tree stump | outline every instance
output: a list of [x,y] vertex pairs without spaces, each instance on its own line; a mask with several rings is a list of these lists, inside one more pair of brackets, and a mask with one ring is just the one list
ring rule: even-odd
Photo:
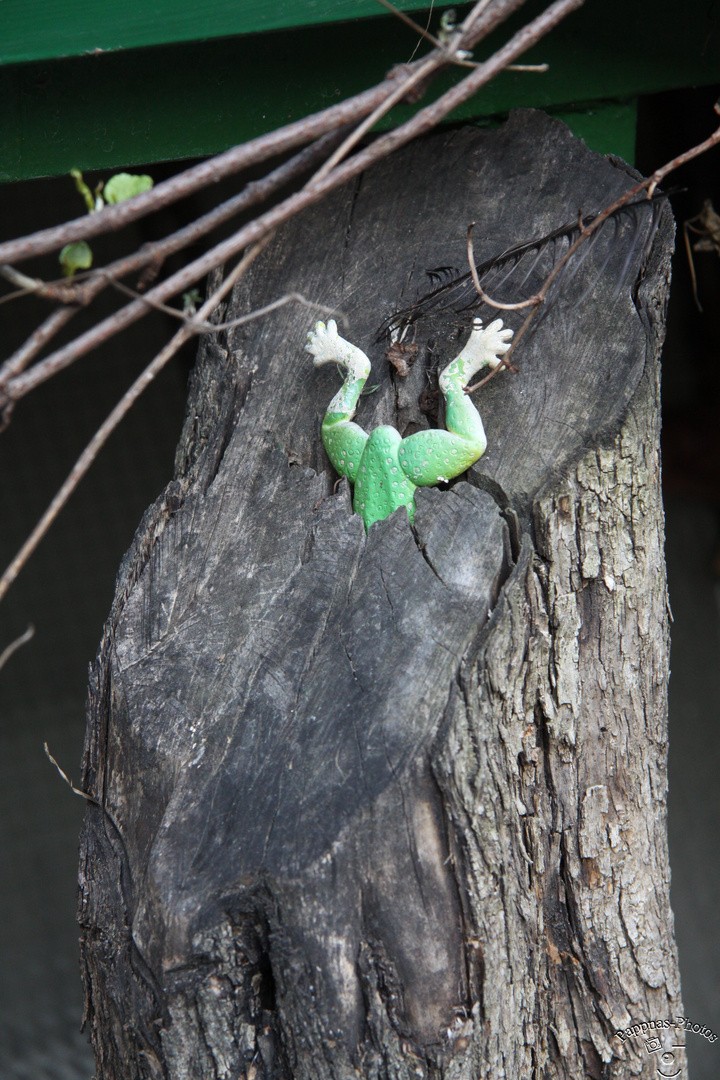
[[[332,366],[316,372],[302,345],[317,315],[296,303],[201,345],[173,482],[145,516],[124,562],[91,681],[84,784],[92,795],[82,839],[80,916],[87,1010],[101,1080],[386,1080],[655,1077],[656,1062],[640,1040],[614,1038],[615,1029],[681,1012],[669,893],[666,816],[668,638],[658,451],[658,384],[673,228],[666,208],[654,232],[647,213],[628,227],[609,227],[516,355],[518,374],[504,372],[474,396],[488,433],[488,451],[460,483],[419,492],[414,528],[402,509],[366,532],[323,452],[318,423],[339,382]],[[408,147],[283,228],[233,297],[227,319],[292,290],[346,313],[349,338],[370,354],[377,391],[362,399],[357,419],[366,429],[388,422],[405,434],[428,424],[428,375],[455,355],[466,331],[447,310],[416,324],[418,359],[405,379],[386,363],[378,325],[431,287],[426,271],[439,266],[466,270],[466,229],[473,219],[479,260],[604,206],[634,183],[627,166],[589,151],[563,124],[534,111],[520,111],[498,130],[450,129]],[[525,312],[502,312],[509,326],[518,326]]]

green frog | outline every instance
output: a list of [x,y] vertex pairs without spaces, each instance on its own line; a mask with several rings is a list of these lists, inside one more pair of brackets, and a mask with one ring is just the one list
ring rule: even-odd
[[322,425],[322,440],[333,466],[354,485],[353,509],[363,518],[366,529],[404,505],[411,523],[414,517],[416,488],[449,480],[465,471],[482,456],[488,444],[480,415],[465,389],[474,374],[485,366],[496,368],[510,347],[509,340],[513,333],[499,318],[486,327],[476,318],[465,346],[440,374],[439,385],[446,402],[446,430],[432,429],[418,432],[403,439],[394,427],[379,426],[369,434],[353,421],[358,400],[371,369],[370,361],[363,351],[340,336],[335,321],[317,322],[308,335],[307,351],[313,355],[315,367],[330,363],[340,364],[346,371],[345,381],[327,408]]

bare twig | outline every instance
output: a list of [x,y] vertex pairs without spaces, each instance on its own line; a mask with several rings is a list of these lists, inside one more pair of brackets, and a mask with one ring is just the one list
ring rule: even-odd
[[[714,133],[701,143],[675,158],[655,171],[648,180],[647,197],[651,198],[656,188],[669,173],[715,146],[720,142],[720,129],[717,129]],[[714,112],[720,116],[720,100],[714,104]]]
[[[710,199],[706,199],[700,212],[692,218],[684,222],[683,228],[686,251],[690,270],[693,294],[697,308],[700,312],[704,310],[700,302],[697,287],[697,280],[694,263],[693,251],[714,251],[720,256],[720,217],[715,210]],[[690,237],[691,233],[700,238],[693,244]]]
[[[378,138],[371,146],[356,152],[351,159],[337,164],[328,172],[315,176],[305,187],[243,227],[232,236],[147,293],[26,372],[14,376],[6,387],[9,404],[77,357],[143,315],[150,306],[182,291],[244,248],[249,248],[236,267],[201,307],[194,321],[200,323],[212,312],[271,238],[277,226],[420,134],[430,130],[452,110],[465,101],[568,14],[582,5],[583,0],[556,0],[547,10],[511,38],[496,54],[478,66],[458,84],[398,128]],[[25,239],[0,245],[0,263],[17,261],[124,224],[197,189],[200,185],[336,128],[339,124],[365,116],[394,95],[398,101],[408,90],[408,84],[418,70],[429,74],[444,65],[457,49],[470,47],[521,4],[523,0],[479,0],[444,50],[438,51],[431,66],[427,60],[390,78],[383,86],[319,114],[241,147],[193,169],[133,199],[57,229],[44,230]],[[182,326],[121,399],[90,441],[28,540],[0,579],[1,600],[93,462],[99,450],[149,383],[194,331],[190,323]],[[404,94],[397,92],[398,83],[403,85]]]
[[[387,0],[375,0],[411,28],[423,38],[431,43],[438,49],[444,48],[443,43],[426,28],[422,27],[403,11],[399,9]],[[547,63],[532,65],[508,65],[507,70],[513,71],[543,73],[550,69]],[[457,52],[451,61],[456,65],[473,68],[479,66],[478,62],[462,58]]]
[[[11,264],[61,248],[65,244],[122,228],[127,224],[193,193],[209,184],[312,141],[349,123],[356,123],[371,112],[412,76],[417,66],[427,64],[427,59],[394,70],[377,86],[319,112],[233,148],[160,183],[150,190],[113,206],[107,206],[101,211],[0,245],[0,264]],[[483,0],[464,21],[459,36],[463,48],[470,48],[521,5],[525,0]],[[438,70],[451,62],[449,50],[445,47],[435,53],[434,64]],[[473,14],[479,7],[486,8],[490,2],[488,12]]]
[[[341,133],[333,132],[321,138],[261,179],[249,183],[242,191],[185,227],[157,242],[146,244],[137,252],[84,276],[84,280],[76,285],[72,299],[75,304],[87,306],[110,282],[135,272],[157,260],[165,259],[193,243],[234,216],[267,199],[277,191],[316,164],[341,137]],[[0,395],[10,379],[21,372],[79,308],[67,307],[54,311],[35,332],[0,368]]]
[[67,307],[57,309],[48,316],[41,325],[5,363],[0,370],[0,401],[2,397],[2,387],[11,378],[20,373],[55,335],[73,316],[75,309]]
[[[329,174],[337,163],[343,160],[349,152],[374,125],[384,115],[416,86],[421,83],[438,68],[437,54],[432,54],[430,58],[420,64],[416,71],[367,117],[357,127],[323,165],[313,177],[311,184],[319,181]],[[480,63],[463,59],[461,54],[467,51],[459,47],[462,41],[471,35],[474,21],[481,13],[480,9],[473,18],[473,11],[447,45],[431,37],[440,52],[446,54],[448,62],[475,69],[483,67]],[[399,15],[403,15],[386,0],[378,1]],[[546,70],[548,65],[529,66],[524,70]],[[412,20],[407,19],[418,31],[423,32]],[[484,10],[487,5],[487,1],[477,7]],[[506,69],[513,67],[507,63]]]
[[[584,0],[556,0],[546,11],[522,29],[495,54],[458,84],[399,127],[381,136],[368,147],[357,152],[351,159],[337,165],[328,176],[313,180],[302,189],[243,227],[231,237],[189,264],[146,294],[146,299],[162,301],[185,290],[248,245],[253,243],[304,208],[318,201],[334,188],[346,182],[412,139],[432,129],[447,115],[489,81],[512,60],[541,38],[570,12],[580,7]],[[106,319],[35,366],[29,371],[11,380],[5,389],[9,401],[16,401],[45,380],[147,313],[148,305],[141,301],[135,301]]]
[[311,116],[267,134],[201,163],[158,184],[150,190],[118,204],[106,207],[101,211],[0,245],[0,262],[11,264],[58,249],[68,243],[116,230],[226,177],[307,143],[344,125],[361,119],[394,90],[405,74],[400,70],[378,86]]
[[[701,143],[673,159],[658,169],[649,177],[635,185],[594,217],[584,228],[565,254],[555,265],[538,292],[531,300],[533,307],[514,336],[511,347],[502,358],[501,363],[482,379],[465,389],[465,393],[471,393],[485,385],[504,367],[509,367],[512,355],[527,331],[540,305],[544,302],[553,283],[579,248],[611,216],[624,206],[633,201],[644,192],[647,199],[651,198],[659,183],[672,171],[720,143],[720,126],[714,133]],[[720,115],[720,104],[716,104],[714,111]],[[500,307],[494,301],[487,300],[491,306]]]
[[30,623],[25,632],[10,643],[0,654],[0,671],[10,658],[16,651],[33,638],[35,631],[35,627]]
[[[417,113],[406,123],[382,136],[367,150],[355,156],[349,164],[353,164],[364,154],[374,151],[378,156],[386,154],[436,126],[441,120],[485,85],[510,63],[543,37],[570,13],[582,6],[583,0],[556,0],[543,13],[516,33],[502,48],[434,102]],[[461,41],[462,47],[468,47],[468,42],[474,40],[474,33],[468,38],[463,34]],[[512,9],[520,5],[516,2],[505,6]]]
[[691,231],[697,233],[701,231],[694,227],[692,223],[695,219],[691,221],[685,221],[683,229],[685,246],[691,277],[691,281],[694,300],[697,307],[700,312],[704,310],[700,301],[697,289],[697,279],[695,269],[690,236]]
[[[3,390],[5,400],[1,402],[6,420],[16,400],[80,356],[105,341],[111,336],[143,315],[148,310],[146,306],[134,307],[130,305],[47,358],[23,379],[13,378],[18,371],[22,371],[29,361],[50,338],[59,326],[64,324],[70,316],[49,318],[32,340],[27,342],[8,362],[0,374],[0,395]],[[249,232],[241,230],[228,247],[216,249],[203,259],[197,260],[181,272],[158,287],[162,291],[149,294],[151,301],[162,301],[194,284],[209,271],[263,234],[263,219],[258,219],[253,225],[259,226]],[[472,11],[459,31],[459,36],[467,37],[467,44],[471,44],[493,29],[500,22],[520,6],[524,0],[498,0],[486,11],[487,3],[475,6],[484,10],[474,26],[472,20]],[[380,154],[376,152],[357,163],[360,167],[336,176],[336,182],[341,183],[394,148],[392,144],[385,143]],[[110,268],[116,276],[127,271],[132,260],[137,268],[139,258],[131,256],[129,260],[121,260]],[[288,217],[315,199],[304,198],[295,206],[290,199],[287,206]],[[492,63],[492,59],[484,66],[486,74],[481,80],[476,80],[478,86],[489,80],[496,73],[496,69],[487,65]],[[468,92],[451,102],[446,112],[475,91],[477,85],[468,87]],[[33,244],[53,230],[42,232],[26,239]],[[104,284],[108,280],[97,276],[92,290],[99,291],[101,279]],[[86,286],[86,293],[79,302],[88,302],[90,287]],[[150,257],[159,257],[159,246],[154,246]],[[283,217],[266,223],[268,227],[274,227]],[[438,121],[433,118],[422,130],[427,130]],[[397,145],[414,136],[412,129]],[[323,188],[317,192],[317,198],[322,197],[329,188]],[[133,199],[133,203],[151,193],[146,193]],[[103,214],[96,214],[93,220],[98,221]],[[523,50],[516,47],[514,51],[518,53]],[[182,176],[194,173],[192,169]],[[118,204],[113,210],[127,204]],[[571,6],[579,6],[581,0]],[[8,377],[14,380],[8,385]],[[61,240],[68,239],[65,233]],[[544,29],[536,36],[542,36]],[[530,41],[522,47],[529,47]],[[518,34],[512,41],[517,42]],[[435,108],[435,116],[440,115]]]
[[375,0],[382,6],[411,28],[423,38],[427,40],[437,48],[442,48],[442,44],[436,36],[431,33],[427,29],[422,27],[404,12],[396,7],[387,0]]
[[239,327],[273,312],[290,303],[297,303],[312,310],[338,317],[347,325],[347,317],[336,308],[311,301],[298,292],[291,292],[247,314],[223,323],[213,323],[201,320],[195,315],[190,315],[179,309],[154,301],[118,281],[113,281],[112,286],[127,295],[137,299],[142,303],[150,303],[152,307],[181,321],[193,335],[214,334]]
[[[162,369],[192,335],[192,331],[183,326],[138,377],[96,432],[76,462],[73,468],[35,528],[11,563],[0,578],[0,601],[43,538],[94,461],[100,449],[140,396]],[[269,233],[246,253],[231,273],[205,302],[198,311],[198,318],[205,319],[215,309],[274,235]]]
[[356,128],[324,164],[312,178],[311,184],[317,183],[326,177],[338,163],[344,159],[350,151],[375,124],[385,114],[406,95],[411,89],[424,81],[437,67],[435,60],[431,59],[424,62],[402,83],[367,117]]
[[506,303],[493,300],[485,293],[481,286],[478,275],[474,255],[474,250],[472,238],[472,231],[477,222],[473,222],[468,226],[467,237],[467,254],[472,281],[481,300],[490,306],[503,310],[516,310],[535,305],[539,303],[539,297],[535,295],[527,300],[515,303]]
[[23,294],[36,292],[43,288],[45,283],[42,280],[29,277],[10,266],[2,265],[0,268],[0,275],[10,282]]

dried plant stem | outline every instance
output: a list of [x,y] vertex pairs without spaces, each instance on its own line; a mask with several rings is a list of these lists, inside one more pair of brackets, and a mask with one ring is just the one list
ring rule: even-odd
[[[556,0],[542,14],[519,31],[497,53],[473,69],[465,79],[399,127],[383,135],[365,149],[316,176],[306,186],[254,220],[191,264],[43,361],[13,377],[6,388],[8,405],[76,358],[146,313],[150,306],[180,292],[245,248],[245,253],[236,267],[201,307],[193,322],[204,322],[268,242],[279,225],[414,138],[434,128],[448,114],[477,91],[581,4],[584,0]],[[445,65],[458,49],[471,47],[524,1],[520,0],[479,0],[445,49],[437,51],[432,57],[392,74],[382,85],[324,112],[239,147],[158,185],[151,191],[86,218],[0,246],[0,263],[10,263],[56,249],[64,244],[115,229],[198,189],[207,183],[332,132],[351,121],[356,123],[391,99],[399,100],[421,80],[414,75],[420,69],[426,78]],[[92,438],[35,529],[0,579],[0,601],[40,542],[109,437],[149,383],[195,331],[191,323],[186,323],[138,377]],[[52,330],[47,324],[35,333],[39,336]],[[345,145],[345,154],[355,143]]]
[[150,303],[152,307],[181,321],[193,335],[215,334],[239,327],[273,312],[290,303],[297,303],[310,309],[329,315],[339,315],[342,319],[346,318],[334,307],[330,307],[308,299],[298,292],[288,293],[251,312],[227,322],[215,323],[200,320],[196,314],[191,315],[172,307],[152,301],[120,282],[114,281],[112,286],[127,295],[146,303]]
[[318,183],[328,175],[337,164],[345,158],[350,151],[375,124],[385,114],[406,95],[410,90],[429,76],[436,68],[436,64],[432,60],[421,63],[417,70],[376,108],[369,116],[364,119],[337,149],[312,178],[311,183]]
[[[439,49],[447,48],[443,42],[425,28],[421,27],[418,23],[387,0],[375,0],[412,29],[422,38],[428,41]],[[542,73],[549,69],[549,64],[538,64],[534,65],[508,65],[507,70]],[[463,58],[456,53],[452,60],[455,65],[473,68],[479,66],[478,62]],[[475,13],[475,19],[480,13],[477,8],[487,8],[487,3],[477,6]],[[473,15],[472,11],[469,17]]]
[[[580,7],[584,0],[557,0],[546,11],[522,29],[493,56],[433,103],[421,110],[405,123],[380,137],[347,161],[340,163],[326,176],[312,181],[302,189],[243,227],[231,237],[189,264],[146,294],[147,300],[161,302],[185,290],[248,245],[256,242],[269,231],[323,197],[334,188],[346,182],[412,139],[434,128],[442,119],[505,68],[509,62],[539,40],[571,11]],[[5,391],[9,401],[16,401],[45,380],[147,313],[149,304],[136,300],[112,315],[32,368],[9,382]]]
[[75,786],[50,751],[46,740],[43,745],[45,754],[49,761],[56,769],[62,779],[73,793],[85,799],[96,806],[101,806],[97,799]]
[[261,179],[251,182],[237,195],[227,200],[187,226],[158,241],[144,245],[138,252],[117,260],[72,286],[65,286],[68,301],[76,305],[61,308],[53,312],[14,354],[0,368],[0,394],[11,378],[23,371],[39,352],[78,310],[78,306],[86,306],[111,282],[139,270],[156,261],[163,260],[195,242],[234,216],[265,200],[313,166],[332,148],[341,136],[337,131],[321,138]]
[[2,669],[13,654],[21,647],[32,639],[35,633],[35,627],[30,623],[24,633],[12,641],[0,654],[0,670]]
[[65,244],[116,230],[224,178],[310,142],[349,123],[357,122],[390,94],[403,76],[403,72],[398,72],[376,87],[318,113],[243,144],[172,177],[148,191],[96,213],[0,245],[0,263],[14,263],[59,249]]
[[[192,331],[183,325],[135,381],[95,433],[33,531],[0,579],[0,602],[57,517],[78,485],[93,463],[101,448],[144,391],[169,361],[192,335]],[[233,287],[272,237],[273,233],[269,233],[246,253],[231,273],[197,312],[199,318],[206,319]]]
[[540,302],[537,294],[524,301],[513,303],[506,303],[493,300],[482,289],[479,279],[474,254],[474,248],[472,238],[472,231],[477,222],[473,222],[468,226],[467,239],[467,254],[471,277],[477,293],[483,302],[497,309],[504,310],[516,310],[536,305]]
[[2,397],[2,388],[13,377],[23,371],[42,349],[72,317],[77,310],[70,306],[55,309],[44,321],[26,340],[23,344],[0,368],[0,401]]
[[387,0],[375,0],[382,6],[388,10],[422,37],[438,48],[442,47],[442,43],[431,33],[426,29],[422,27],[403,11],[397,8]]
[[[14,263],[61,248],[65,244],[119,229],[127,224],[195,192],[212,183],[314,140],[345,125],[359,122],[412,77],[416,68],[432,60],[433,70],[439,70],[452,62],[449,50],[444,47],[422,61],[394,69],[380,84],[333,106],[220,154],[164,181],[148,191],[96,213],[0,245],[0,263]],[[481,10],[489,6],[485,1],[475,7],[463,23],[458,38],[464,48],[471,48],[521,5],[525,0],[495,0],[484,14]],[[461,47],[453,37],[453,50]]]
[[[667,175],[682,165],[720,144],[720,126],[714,133],[701,143],[663,165],[650,176],[634,186],[595,216],[581,231],[566,253],[555,265],[536,294],[520,306],[532,305],[531,309],[521,326],[514,336],[511,347],[503,357],[499,365],[483,378],[465,389],[465,393],[472,393],[487,384],[500,371],[511,366],[510,362],[514,352],[527,331],[539,307],[544,302],[553,283],[580,247],[609,217],[644,193],[649,200],[658,186]],[[492,307],[502,308],[506,306],[493,301],[479,290],[482,299]],[[473,276],[473,281],[479,289],[476,272]],[[720,107],[716,104],[714,111],[720,115]]]

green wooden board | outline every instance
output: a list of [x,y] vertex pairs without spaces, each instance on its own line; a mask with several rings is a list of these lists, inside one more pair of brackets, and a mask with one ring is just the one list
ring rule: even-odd
[[[375,16],[383,10],[376,0],[202,0],[150,0],[77,0],[0,0],[0,64],[13,63],[214,38]],[[402,10],[418,9],[418,0],[393,0],[394,6]],[[435,0],[434,9],[449,7],[453,0]]]
[[[416,43],[413,32],[390,15],[210,40],[0,66],[0,182],[63,173],[74,167],[102,170],[211,154],[308,114],[377,82],[394,63],[410,59]],[[504,73],[449,118],[458,120],[497,117],[518,106],[536,106],[562,115],[591,147],[632,159],[633,111],[626,103],[640,94],[676,87],[720,81],[720,22],[709,22],[705,0],[688,0],[680,10],[648,0],[588,0],[585,7],[570,17],[523,59],[551,64],[547,74]],[[513,22],[478,49],[478,59],[487,55],[514,29],[546,5],[531,0]],[[436,81],[421,104],[431,100],[463,74],[460,68]],[[384,123],[398,122],[412,113],[408,106],[395,109]],[[0,0],[0,13],[16,6],[16,0]],[[38,0],[24,0],[24,11],[33,10]],[[652,50],[647,46],[652,25]],[[146,5],[155,12],[161,4]]]

